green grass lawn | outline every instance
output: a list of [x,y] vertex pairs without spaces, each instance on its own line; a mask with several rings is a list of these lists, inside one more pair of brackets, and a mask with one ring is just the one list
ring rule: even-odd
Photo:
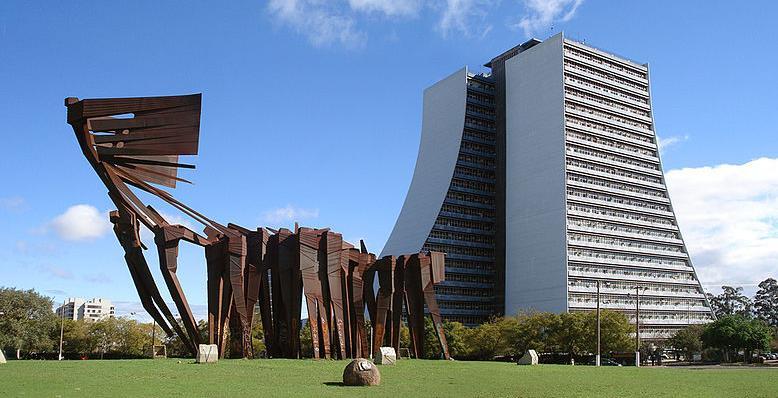
[[702,369],[567,366],[563,365],[518,366],[512,363],[403,360],[395,366],[381,366],[382,384],[377,387],[347,387],[340,385],[346,361],[280,360],[224,360],[215,364],[199,365],[190,360],[164,360],[78,361],[12,361],[0,366],[0,397],[57,397],[139,396],[148,397],[185,396],[189,397],[282,396],[326,397],[337,396],[402,397],[406,396],[445,397],[496,396],[538,397],[778,397],[778,368],[724,368]]

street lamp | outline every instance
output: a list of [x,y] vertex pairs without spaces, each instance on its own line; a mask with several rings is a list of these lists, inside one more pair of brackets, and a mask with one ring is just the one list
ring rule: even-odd
[[596,313],[596,318],[597,322],[596,329],[597,346],[596,351],[596,363],[595,365],[599,367],[601,364],[601,322],[600,299],[600,280],[597,280],[596,285],[597,302]]
[[61,308],[60,306],[61,324],[60,336],[59,349],[58,359],[59,361],[63,360],[62,350],[63,348],[64,326],[64,316],[66,300],[63,300],[63,304]]

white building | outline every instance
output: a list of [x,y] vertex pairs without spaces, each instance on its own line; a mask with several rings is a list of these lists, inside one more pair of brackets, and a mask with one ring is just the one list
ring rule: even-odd
[[110,300],[99,298],[93,298],[89,300],[85,300],[81,298],[68,298],[65,303],[56,309],[57,316],[63,316],[63,311],[65,319],[80,320],[85,320],[96,321],[115,316],[115,309]]
[[425,90],[421,143],[414,176],[403,208],[382,255],[428,250],[447,251],[446,281],[436,288],[444,317],[472,324],[491,315],[512,314],[529,310],[560,312],[593,310],[597,303],[596,288],[600,282],[600,307],[624,312],[635,322],[636,297],[639,293],[641,337],[662,339],[671,335],[681,326],[712,321],[712,314],[681,235],[665,184],[655,133],[647,65],[634,62],[569,39],[561,33],[541,42],[535,38],[498,56],[486,65],[493,73],[474,76],[463,69]]

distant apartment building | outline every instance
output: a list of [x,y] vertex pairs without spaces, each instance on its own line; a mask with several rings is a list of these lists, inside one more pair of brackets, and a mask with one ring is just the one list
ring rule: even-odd
[[492,73],[472,74],[465,67],[425,90],[420,148],[412,182],[402,209],[382,255],[431,250],[446,252],[446,281],[435,288],[443,317],[470,325],[480,324],[493,316],[533,310],[560,312],[588,311],[596,308],[598,284],[601,307],[625,313],[634,324],[639,294],[640,320],[646,338],[664,339],[685,325],[710,321],[714,318],[686,249],[665,184],[654,125],[647,66],[558,35],[543,41],[533,39],[500,55],[485,65]]
[[93,298],[89,300],[85,300],[81,298],[68,298],[65,303],[57,308],[56,312],[58,316],[74,320],[84,320],[95,321],[115,316],[115,308],[110,300],[99,298]]

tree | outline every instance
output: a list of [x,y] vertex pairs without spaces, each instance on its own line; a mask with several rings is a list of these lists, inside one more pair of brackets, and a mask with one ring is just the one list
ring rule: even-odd
[[704,329],[704,325],[691,325],[677,331],[674,336],[669,339],[669,344],[674,348],[683,352],[687,361],[692,360],[694,352],[701,352],[703,347],[702,340],[702,336]]
[[4,313],[0,318],[0,349],[15,349],[17,359],[21,358],[22,351],[28,353],[45,351],[51,348],[53,344],[49,334],[56,324],[56,317],[52,309],[53,305],[52,299],[41,295],[33,290],[19,290],[12,288],[0,288],[0,311]]
[[769,325],[774,327],[778,327],[778,282],[772,278],[768,278],[758,285],[759,289],[755,295],[753,303],[754,311],[757,318],[762,320]]
[[702,339],[703,343],[706,347],[715,348],[721,350],[725,361],[730,361],[729,352],[737,353],[741,349],[746,353],[746,360],[750,360],[752,350],[763,350],[768,349],[772,338],[772,329],[759,319],[750,319],[742,315],[726,315],[713,322],[706,325],[702,334]]
[[[630,324],[626,315],[617,311],[607,310],[601,310],[601,349],[603,353],[612,352],[623,352],[633,350],[634,344],[631,336],[634,326]],[[596,345],[596,312],[592,311],[587,313],[588,324],[595,324],[595,330],[588,341],[592,341]],[[589,352],[593,352],[597,349],[589,347]]]
[[738,287],[722,286],[722,293],[718,295],[707,294],[708,299],[713,310],[717,317],[721,317],[729,315],[741,315],[745,317],[751,317],[752,313],[752,303],[750,299],[742,294],[742,287]]

